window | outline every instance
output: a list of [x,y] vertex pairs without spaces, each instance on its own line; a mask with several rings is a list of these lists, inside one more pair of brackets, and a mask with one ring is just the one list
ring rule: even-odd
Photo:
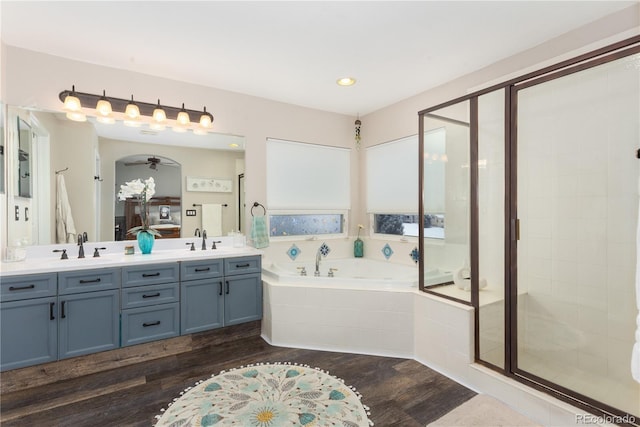
[[344,231],[345,214],[341,213],[293,213],[289,214],[283,213],[269,215],[270,228],[269,234],[273,237],[279,237],[313,235],[342,235]]
[[267,198],[269,229],[270,237],[283,237],[323,235],[345,236],[347,228],[346,223],[347,213],[350,207],[350,149],[273,139],[269,138],[267,142]]
[[[419,222],[417,201],[418,189],[418,136],[415,135],[367,148],[366,158],[367,176],[367,211],[371,216],[373,233],[388,236],[418,237]],[[429,143],[425,151],[425,159],[430,158],[425,164],[427,180],[425,177],[425,199],[431,201],[427,205],[424,221],[426,237],[444,239],[444,164],[447,160],[445,149],[444,128],[429,132],[426,136]]]

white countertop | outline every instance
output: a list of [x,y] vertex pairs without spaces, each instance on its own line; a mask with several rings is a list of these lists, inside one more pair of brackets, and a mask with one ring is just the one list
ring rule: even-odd
[[[25,260],[16,262],[1,262],[0,267],[0,276],[4,277],[27,274],[47,273],[86,269],[150,264],[165,262],[238,257],[244,256],[263,255],[262,251],[248,246],[240,247],[233,247],[233,238],[217,237],[215,241],[221,241],[215,250],[211,249],[213,238],[207,239],[207,250],[201,250],[202,238],[189,238],[157,240],[151,254],[141,254],[135,241],[109,242],[88,242],[84,244],[85,258],[78,258],[78,248],[76,244],[47,245],[27,248],[27,256]],[[60,253],[52,253],[53,249],[66,249],[69,259],[61,260]],[[130,255],[124,255],[124,248],[128,245],[134,245],[136,254]],[[93,255],[95,247],[104,247],[108,249],[100,251],[100,257],[94,259]],[[196,250],[191,252],[189,242],[194,242]]]

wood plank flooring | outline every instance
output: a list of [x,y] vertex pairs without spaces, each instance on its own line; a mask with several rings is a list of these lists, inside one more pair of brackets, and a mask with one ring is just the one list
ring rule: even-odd
[[181,337],[172,342],[176,347],[163,342],[163,348],[154,353],[147,349],[156,349],[160,342],[102,353],[3,373],[0,377],[3,392],[0,396],[0,422],[4,427],[33,425],[44,426],[151,426],[156,422],[154,416],[184,389],[223,370],[259,362],[295,362],[326,370],[353,386],[363,395],[362,402],[371,408],[371,419],[377,426],[422,427],[473,397],[475,393],[413,360],[342,353],[275,347],[268,344],[257,335],[258,329],[243,328],[211,334],[195,334],[188,339]]

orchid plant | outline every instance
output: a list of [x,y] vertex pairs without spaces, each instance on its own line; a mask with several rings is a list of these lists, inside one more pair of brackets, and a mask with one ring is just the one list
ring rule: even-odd
[[155,230],[149,227],[149,212],[148,203],[155,193],[155,183],[153,177],[150,177],[143,182],[139,179],[128,182],[123,186],[122,184],[117,196],[119,200],[122,201],[128,198],[137,197],[140,209],[140,216],[142,225],[134,227],[128,230],[127,233],[132,234],[136,234],[142,231],[147,232],[155,236],[160,236],[160,234]]

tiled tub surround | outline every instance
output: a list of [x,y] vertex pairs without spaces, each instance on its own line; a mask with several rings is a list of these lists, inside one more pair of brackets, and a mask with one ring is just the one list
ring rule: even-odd
[[374,287],[370,290],[363,288],[356,288],[351,284],[346,284],[342,287],[336,285],[340,282],[328,286],[308,284],[281,284],[263,276],[264,293],[263,324],[263,337],[274,345],[399,357],[411,358],[413,354],[413,289],[381,290]]

